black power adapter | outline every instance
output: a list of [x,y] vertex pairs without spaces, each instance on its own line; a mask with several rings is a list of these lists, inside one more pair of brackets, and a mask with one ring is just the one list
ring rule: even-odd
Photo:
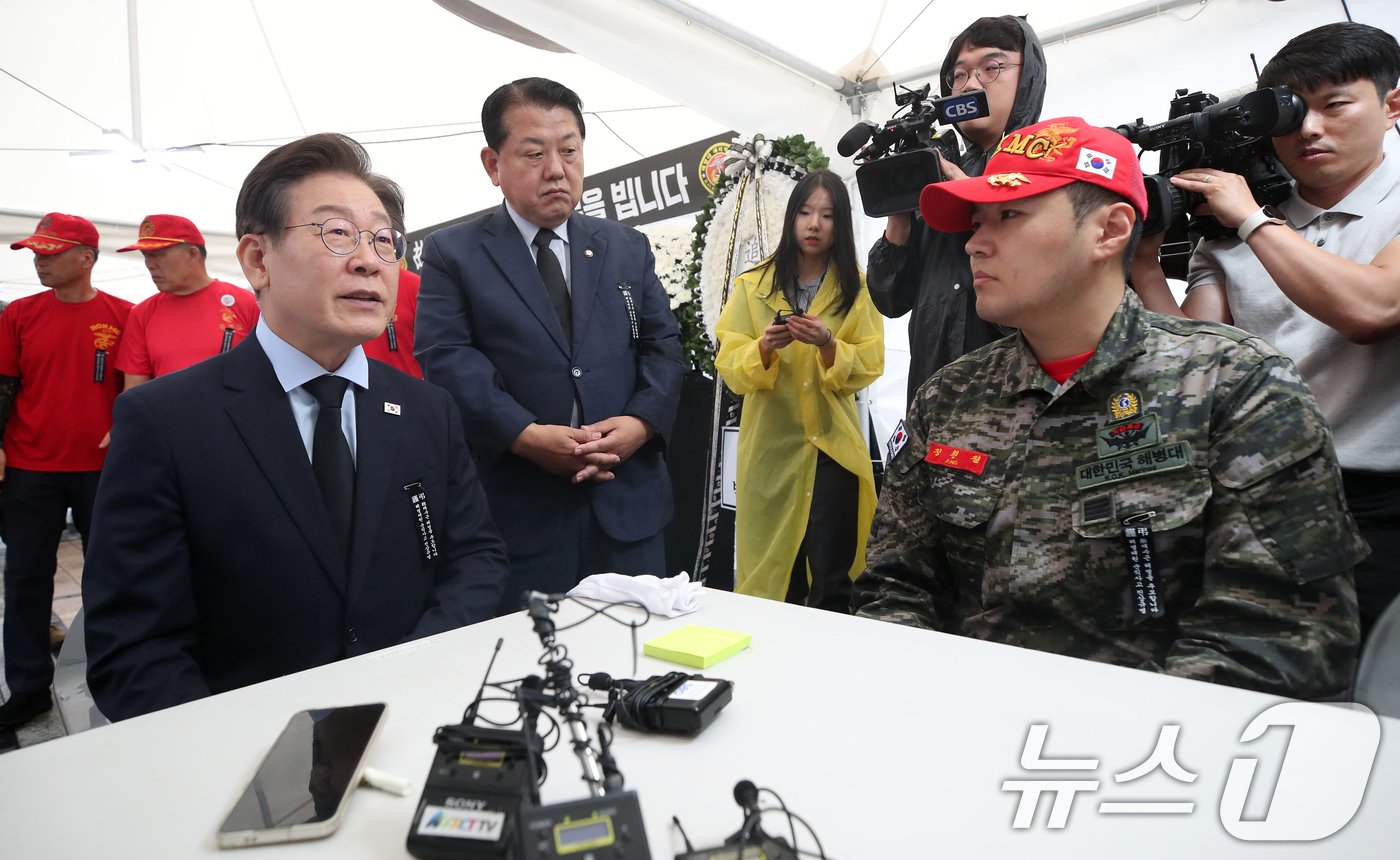
[[733,697],[733,685],[729,680],[707,678],[682,672],[674,672],[640,681],[628,679],[614,679],[603,673],[580,676],[580,681],[593,690],[608,691],[609,699],[602,716],[610,724],[615,720],[627,728],[639,731],[681,734],[697,734],[710,724]]

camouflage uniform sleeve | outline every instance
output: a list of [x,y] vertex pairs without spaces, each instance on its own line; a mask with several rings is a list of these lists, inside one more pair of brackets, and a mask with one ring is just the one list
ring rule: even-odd
[[1301,698],[1321,698],[1346,691],[1354,671],[1359,634],[1358,611],[1351,569],[1368,551],[1347,510],[1330,434],[1314,400],[1289,359],[1272,354],[1253,364],[1213,411],[1209,464],[1213,494],[1207,509],[1205,570],[1201,598],[1179,620],[1180,637],[1167,652],[1166,673]]
[[867,567],[854,583],[851,608],[854,614],[927,629],[942,629],[933,602],[940,570],[945,570],[939,521],[921,498],[927,479],[920,466],[927,447],[927,419],[939,379],[935,376],[920,389],[904,423],[908,438],[900,452],[889,462],[867,545]]

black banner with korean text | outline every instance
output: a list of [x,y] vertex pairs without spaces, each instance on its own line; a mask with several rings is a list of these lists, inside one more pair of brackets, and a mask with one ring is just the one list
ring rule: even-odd
[[[582,197],[576,209],[588,215],[620,222],[634,227],[698,212],[713,189],[719,173],[724,155],[736,133],[731,131],[715,135],[690,144],[585,178]],[[500,205],[496,205],[420,230],[408,232],[407,264],[410,271],[421,272],[424,238],[434,231],[478,217]]]

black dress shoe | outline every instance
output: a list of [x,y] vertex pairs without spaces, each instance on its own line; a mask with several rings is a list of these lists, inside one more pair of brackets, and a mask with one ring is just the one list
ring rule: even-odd
[[0,729],[16,728],[44,713],[52,708],[52,700],[48,691],[44,690],[36,692],[11,695],[9,700],[0,705]]

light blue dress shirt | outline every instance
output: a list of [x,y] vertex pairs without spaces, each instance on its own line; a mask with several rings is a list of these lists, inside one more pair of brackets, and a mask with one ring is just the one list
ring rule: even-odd
[[[268,325],[265,317],[260,317],[255,329],[255,335],[270,361],[281,385],[288,397],[309,461],[311,460],[314,430],[319,407],[313,395],[302,387],[304,383],[327,373],[318,363],[278,336]],[[342,365],[332,374],[349,380],[352,384],[347,386],[343,401],[341,427],[348,442],[352,457],[357,462],[355,395],[357,390],[368,391],[368,363],[361,346],[356,345]]]

